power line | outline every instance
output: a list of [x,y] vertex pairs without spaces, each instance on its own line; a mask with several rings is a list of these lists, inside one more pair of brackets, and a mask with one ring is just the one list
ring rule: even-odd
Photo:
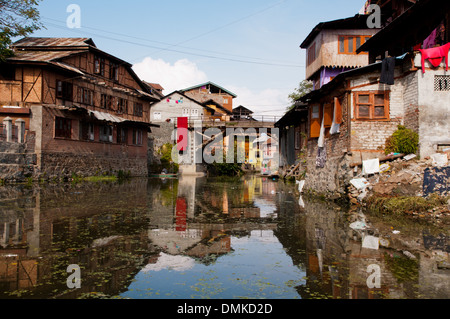
[[[186,40],[170,46],[171,47],[179,46],[180,45],[194,40],[202,37],[220,30],[232,25],[240,22],[250,18],[273,8],[280,5],[286,1],[287,0],[282,0],[268,7],[251,14],[221,26],[209,31],[193,37]],[[157,52],[150,53],[153,54],[159,52],[158,50]]]
[[[241,58],[246,59],[250,59],[262,61],[266,61],[266,63],[272,63],[269,61],[277,61],[275,60],[266,59],[255,57],[251,57],[220,52],[216,51],[181,46],[167,43],[167,42],[158,41],[124,34],[115,32],[108,31],[97,28],[83,26],[83,29],[88,29],[105,33],[118,36],[135,39],[140,41],[144,41],[164,45],[169,46],[178,46],[189,50],[193,50],[212,53],[221,55]],[[46,22],[51,26],[62,29],[67,29],[64,22],[59,20],[46,17],[42,17],[43,20],[48,20],[63,24],[59,25],[51,22]],[[103,37],[107,39],[112,39],[109,37],[103,36],[99,34],[95,33],[88,33],[94,35],[98,37]],[[278,61],[278,63],[273,64],[290,65],[294,65],[294,64],[287,62],[282,62]],[[68,29],[74,32],[81,33],[87,33],[80,30]],[[166,49],[158,47],[151,46],[149,47],[156,48],[160,48],[160,51],[164,51]],[[141,45],[140,43],[130,42],[131,44]],[[115,38],[111,40],[122,41]],[[190,54],[195,55],[195,53],[186,53],[184,54]],[[178,52],[184,52],[183,50]],[[296,66],[299,67],[304,67],[302,66]]]
[[[305,66],[299,65],[290,64],[274,63],[253,61],[231,58],[221,57],[212,55],[189,52],[185,51],[159,47],[145,44],[131,41],[127,40],[122,40],[115,38],[103,35],[96,34],[91,32],[86,32],[76,29],[68,29],[73,32],[85,34],[89,34],[95,36],[114,41],[119,41],[122,43],[126,43],[139,46],[167,51],[194,56],[207,58],[227,61],[231,62],[252,64],[268,66],[286,67],[297,68],[301,68]],[[67,29],[66,27],[51,23],[46,23],[50,25],[57,28],[62,28]]]

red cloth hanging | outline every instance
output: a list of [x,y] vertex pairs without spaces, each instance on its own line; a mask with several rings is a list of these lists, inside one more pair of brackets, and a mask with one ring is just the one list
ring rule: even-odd
[[450,50],[450,43],[448,43],[444,45],[439,47],[427,49],[419,49],[422,55],[422,70],[424,74],[425,72],[425,60],[429,60],[431,64],[435,67],[438,67],[441,63],[444,58],[445,58],[446,66],[446,71],[448,71],[448,54]]
[[187,150],[188,144],[188,118],[186,117],[179,117],[177,121],[177,147],[178,151],[183,151]]

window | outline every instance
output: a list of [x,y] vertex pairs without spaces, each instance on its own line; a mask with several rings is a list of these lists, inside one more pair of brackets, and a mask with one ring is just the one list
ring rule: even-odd
[[186,108],[183,108],[182,113],[183,116],[189,116],[190,114],[190,110]]
[[154,112],[153,115],[153,120],[160,120],[162,119],[162,115],[161,112]]
[[117,143],[120,144],[127,144],[128,142],[128,129],[126,128],[120,127],[119,129],[118,127],[117,138]]
[[72,101],[73,99],[73,87],[72,83],[70,83],[58,80],[57,83],[56,94],[57,98],[60,98],[68,101]]
[[111,63],[110,66],[110,79],[116,81],[120,80],[119,79],[119,66],[115,63]]
[[143,116],[143,104],[141,103],[134,103],[134,105],[133,112],[134,116],[141,117]]
[[143,145],[143,131],[140,129],[133,129],[133,144],[136,145]]
[[320,136],[321,124],[321,109],[320,105],[315,105],[310,108],[310,117],[311,121],[310,126],[310,137],[313,138],[317,138]]
[[55,122],[55,137],[62,138],[66,138],[70,139],[72,134],[72,121],[73,120],[64,118],[58,117],[56,117]]
[[389,119],[389,92],[357,92],[354,97],[355,99],[355,115],[356,119],[376,120],[380,120]]
[[94,93],[93,91],[86,88],[84,88],[78,87],[77,94],[77,102],[80,103],[94,106]]
[[103,76],[105,75],[105,60],[104,58],[96,57],[94,59],[94,73]]
[[111,96],[109,96],[105,94],[101,94],[101,100],[100,107],[103,109],[110,109],[111,107],[112,99],[111,101]]
[[103,125],[101,126],[100,127],[100,141],[112,143],[113,141],[113,127],[109,125]]
[[[339,54],[356,54],[356,50],[364,44],[371,37],[365,36],[360,36],[354,35],[356,36],[339,36],[338,47],[339,45]],[[363,54],[365,53],[360,53]]]
[[122,114],[127,114],[128,112],[128,102],[127,100],[122,98],[118,98],[118,106],[117,113]]
[[80,122],[80,140],[87,141],[94,141],[94,124],[92,123]]
[[295,139],[294,143],[295,145],[295,149],[298,150],[300,149],[301,141],[301,136],[300,127],[295,127]]
[[435,77],[434,90],[437,91],[450,91],[450,76],[446,75],[436,75]]
[[308,50],[308,65],[312,64],[316,59],[316,45],[317,44],[313,43]]

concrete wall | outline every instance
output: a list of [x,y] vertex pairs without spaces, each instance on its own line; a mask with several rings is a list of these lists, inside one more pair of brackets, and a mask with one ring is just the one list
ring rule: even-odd
[[[201,117],[204,113],[203,107],[199,104],[177,93],[175,93],[157,103],[151,105],[150,116],[150,122],[157,124],[164,122],[168,119],[173,119],[179,117]],[[161,113],[161,117],[156,119],[155,113]],[[183,109],[189,111],[189,113],[183,113]]]
[[[450,75],[445,71],[443,62],[439,68],[430,68],[430,64],[426,61],[426,72],[423,74],[421,69],[417,73],[418,95],[418,106],[419,114],[418,118],[419,124],[420,154],[422,158],[430,155],[436,153],[439,145],[450,145],[450,89],[443,91],[436,91],[434,86],[435,82],[435,76],[439,76]],[[416,66],[421,68],[421,54],[417,54],[414,61]]]

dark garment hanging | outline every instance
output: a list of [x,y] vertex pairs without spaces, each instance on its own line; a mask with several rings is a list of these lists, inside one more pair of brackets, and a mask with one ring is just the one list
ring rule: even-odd
[[395,64],[396,58],[394,57],[390,57],[385,59],[384,59],[382,63],[382,68],[381,72],[380,83],[384,84],[393,85],[394,83],[394,78]]

